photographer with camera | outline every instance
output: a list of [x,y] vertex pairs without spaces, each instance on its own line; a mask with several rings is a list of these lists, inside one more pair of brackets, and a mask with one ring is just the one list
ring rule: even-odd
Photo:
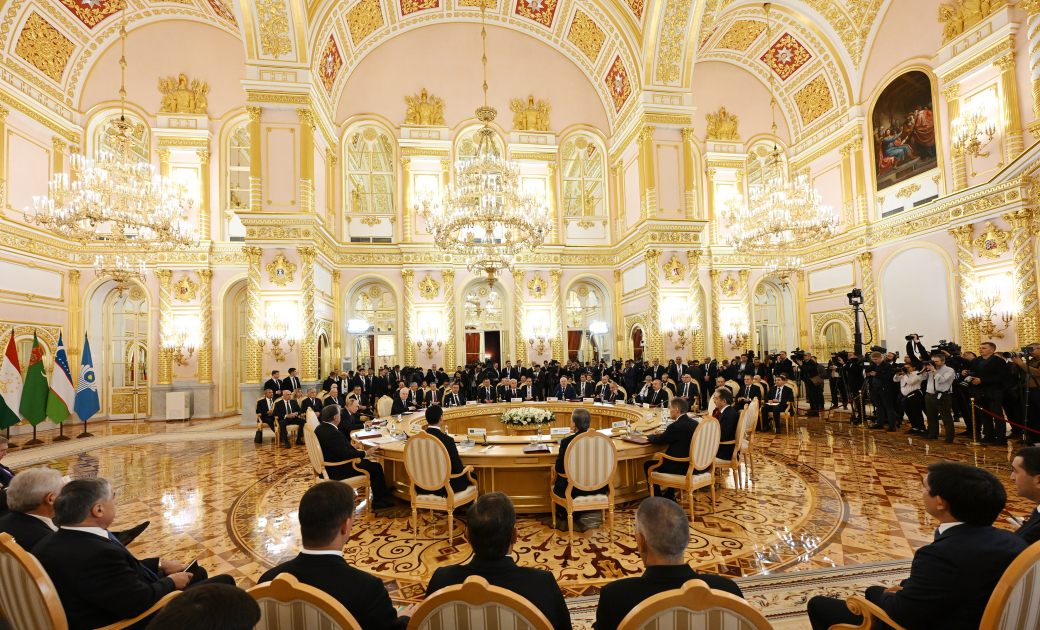
[[906,355],[903,366],[895,368],[896,372],[894,379],[900,386],[899,394],[903,403],[903,408],[912,428],[905,432],[910,435],[922,436],[926,434],[924,421],[925,397],[921,387],[926,378],[922,364],[914,356]]
[[862,401],[864,394],[863,390],[865,384],[863,363],[853,350],[845,353],[839,353],[837,360],[844,385],[847,391],[853,407],[853,416],[851,422],[854,426],[863,423],[865,415]]
[[831,395],[831,409],[846,405],[848,400],[848,396],[841,370],[843,364],[841,356],[846,354],[844,351],[839,353],[832,353],[827,365],[826,369]]
[[940,417],[945,429],[945,443],[954,443],[954,420],[951,412],[953,397],[953,384],[956,377],[956,372],[946,364],[947,356],[939,351],[931,355],[929,362],[925,363],[924,367],[927,380],[925,400],[925,408],[927,416],[927,433],[924,439],[937,440],[939,436],[939,425]]
[[809,409],[806,414],[806,418],[819,417],[819,411],[824,408],[823,380],[820,367],[813,357],[805,352],[796,350],[792,355],[799,367],[800,380],[805,390]]
[[773,371],[774,380],[777,376],[784,375],[788,378],[795,374],[794,366],[791,360],[787,358],[787,354],[785,351],[781,351],[774,359],[771,366]]
[[864,372],[866,377],[870,378],[870,396],[875,412],[875,423],[869,428],[876,429],[884,429],[889,432],[895,432],[901,424],[903,418],[896,412],[893,399],[895,390],[894,383],[894,370],[892,364],[884,361],[884,349],[873,345],[870,357],[871,365],[865,366]]
[[[1013,353],[1011,360],[1012,368],[1020,382],[1023,389],[1028,389],[1026,419],[1026,427],[1031,430],[1024,431],[1023,443],[1030,446],[1040,444],[1040,343],[1032,343],[1022,348],[1022,353]],[[1023,362],[1021,354],[1025,354],[1028,362]]]
[[984,411],[976,410],[976,416],[982,431],[982,443],[1002,446],[1007,444],[1006,425],[1003,415],[1002,400],[1006,365],[1004,359],[995,353],[995,343],[983,342],[980,346],[980,354],[972,361],[970,369],[961,371],[962,378],[961,384],[967,387],[977,406]]

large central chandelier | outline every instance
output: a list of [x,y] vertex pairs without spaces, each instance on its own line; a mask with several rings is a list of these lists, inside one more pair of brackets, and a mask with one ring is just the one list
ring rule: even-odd
[[463,257],[469,271],[485,273],[489,285],[494,283],[496,275],[503,270],[512,270],[515,257],[520,253],[534,249],[543,242],[550,228],[550,212],[543,195],[523,190],[519,166],[503,159],[490,125],[498,112],[487,104],[487,95],[485,6],[483,2],[481,6],[484,82],[484,105],[476,110],[476,116],[484,125],[475,134],[475,153],[461,158],[454,163],[455,185],[447,187],[442,204],[427,193],[414,204],[414,208],[432,232],[437,246],[443,250]]
[[[786,282],[793,273],[802,268],[802,259],[789,253],[794,249],[821,242],[835,235],[838,227],[838,220],[829,207],[821,204],[821,196],[811,185],[803,173],[787,178],[784,155],[776,140],[774,77],[769,69],[772,119],[773,150],[768,154],[760,183],[749,184],[747,204],[739,194],[727,199],[722,215],[730,225],[729,243],[740,253],[769,254],[771,261],[766,273]],[[770,3],[766,3],[764,7],[767,19],[767,41],[771,41]]]
[[39,225],[59,236],[77,241],[82,245],[100,243],[103,252],[95,256],[95,272],[98,277],[112,277],[124,288],[134,279],[144,280],[144,254],[149,251],[195,246],[199,239],[193,227],[182,218],[193,202],[183,182],[156,174],[151,164],[134,153],[133,125],[125,116],[125,59],[126,21],[125,4],[120,33],[123,55],[120,61],[123,77],[120,90],[121,114],[110,121],[112,132],[109,138],[109,146],[99,149],[96,161],[75,153],[70,160],[71,176],[58,172],[48,186],[48,197],[33,197],[32,209],[23,210],[24,221]]

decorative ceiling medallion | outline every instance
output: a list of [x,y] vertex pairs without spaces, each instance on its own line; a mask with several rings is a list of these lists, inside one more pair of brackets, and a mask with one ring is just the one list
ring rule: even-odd
[[431,9],[439,8],[439,0],[401,0],[401,13],[402,17],[406,16],[419,11]]
[[834,104],[825,76],[821,74],[811,81],[794,95],[794,100],[799,112],[803,127],[814,121],[832,108]]
[[323,86],[330,96],[339,72],[343,64],[343,60],[335,40],[334,35],[330,34],[329,38],[321,54],[318,69],[318,73]]
[[783,81],[812,59],[812,55],[790,34],[785,32],[766,52],[761,58]]
[[417,285],[421,296],[428,300],[432,300],[438,296],[440,288],[440,284],[433,279],[429,273],[427,273],[425,278]]
[[570,42],[574,45],[591,61],[596,60],[606,39],[606,35],[593,20],[580,10],[576,10],[566,38]]
[[735,50],[743,52],[765,31],[766,25],[761,22],[753,20],[736,20],[715,47]]
[[625,0],[627,4],[630,8],[637,21],[641,19],[643,14],[644,8],[644,0]]
[[379,0],[360,0],[347,14],[347,22],[352,42],[355,47],[366,37],[385,24],[383,18]]
[[557,5],[557,0],[517,0],[515,11],[516,15],[530,19],[548,28],[551,27],[553,18]]
[[185,303],[195,299],[199,285],[191,281],[186,274],[182,273],[182,275],[178,282],[172,286],[173,297]]
[[615,107],[615,111],[619,112],[631,94],[632,90],[630,82],[624,65],[619,55],[618,55],[609,70],[604,80],[609,90]]
[[994,226],[991,222],[987,221],[984,232],[971,243],[978,250],[979,256],[994,259],[1007,252],[1009,248],[1008,243],[1011,237],[1011,233]]
[[265,266],[270,278],[270,282],[282,287],[286,287],[286,284],[293,281],[293,275],[296,269],[296,265],[291,262],[287,261],[282,253],[279,251],[274,261]]
[[105,19],[119,11],[123,5],[123,0],[60,0],[63,5],[69,10],[84,24],[89,28],[92,28]]
[[664,269],[667,278],[671,283],[675,284],[682,281],[687,267],[679,261],[677,256],[674,252],[668,264],[664,265]]
[[38,70],[56,82],[60,83],[64,70],[75,47],[73,43],[34,11],[26,21],[17,41],[15,52]]
[[231,7],[225,4],[223,0],[207,0],[213,11],[221,18],[237,26],[237,21]]
[[539,273],[536,272],[536,276],[527,283],[530,296],[539,299],[543,297],[547,294],[548,287],[548,283],[545,279],[541,278]]

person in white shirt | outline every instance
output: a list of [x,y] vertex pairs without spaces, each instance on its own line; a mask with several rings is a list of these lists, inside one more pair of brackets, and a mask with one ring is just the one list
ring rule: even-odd
[[910,435],[922,436],[926,434],[924,419],[924,394],[921,389],[921,385],[927,378],[922,366],[914,357],[906,356],[904,360],[904,368],[897,371],[893,378],[894,382],[898,383],[900,388],[900,395],[903,401],[903,409],[912,427],[906,433]]
[[941,354],[931,355],[931,361],[924,366],[927,383],[925,399],[925,408],[927,416],[927,433],[924,439],[935,440],[939,438],[939,422],[940,416],[945,430],[945,443],[954,443],[954,424],[951,408],[953,395],[952,390],[956,372],[945,363],[945,355]]

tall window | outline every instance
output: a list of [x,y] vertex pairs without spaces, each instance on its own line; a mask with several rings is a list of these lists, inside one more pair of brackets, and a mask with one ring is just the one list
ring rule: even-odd
[[393,145],[388,135],[379,128],[372,126],[366,126],[357,129],[349,136],[347,147],[347,205],[349,213],[377,213],[390,214],[394,213],[394,154]]
[[837,322],[832,322],[827,324],[823,331],[824,345],[823,357],[829,357],[831,353],[835,353],[851,349],[848,334],[845,328]]
[[[457,140],[456,149],[457,157],[463,158],[476,156],[478,138],[476,134],[479,128],[474,128],[461,134]],[[504,157],[504,147],[501,140],[497,134],[493,134],[493,153],[496,157],[500,158]]]
[[593,140],[584,136],[578,136],[564,143],[562,153],[563,207],[565,216],[605,216],[605,211],[603,203],[604,177],[603,152]]
[[242,209],[248,209],[250,201],[250,138],[247,125],[241,125],[230,134],[227,161],[227,197],[225,202],[226,208],[231,210]]
[[392,365],[397,353],[397,336],[398,330],[396,301],[392,292],[378,284],[368,284],[356,289],[351,298],[351,322],[364,322],[368,327],[363,331],[353,332],[353,351],[354,367],[375,365],[378,357],[391,357],[388,361]]
[[128,418],[144,416],[148,414],[149,312],[147,296],[139,286],[133,286],[121,296],[115,290],[108,297],[108,324],[105,348],[108,354],[107,366],[110,379],[110,418]]

